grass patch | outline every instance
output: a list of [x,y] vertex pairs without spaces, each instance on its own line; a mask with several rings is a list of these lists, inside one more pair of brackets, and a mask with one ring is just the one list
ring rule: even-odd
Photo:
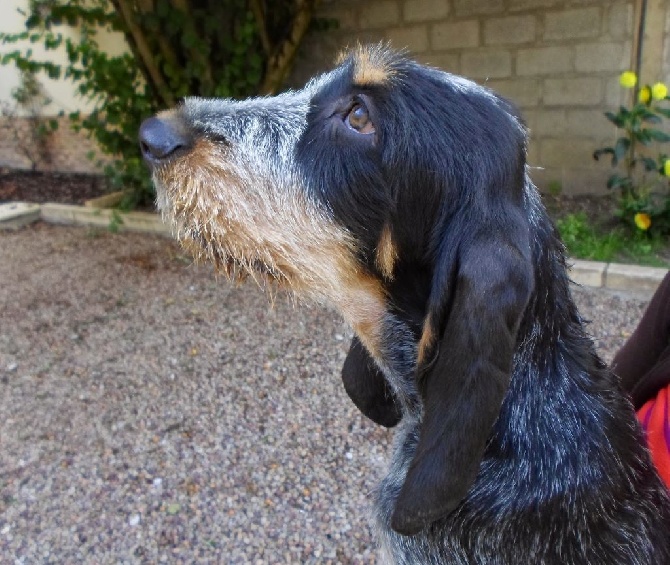
[[653,238],[642,232],[632,233],[623,226],[606,229],[599,228],[597,224],[589,220],[585,212],[573,213],[556,220],[557,227],[570,255],[575,258],[607,262],[633,263],[643,265],[666,268],[670,267],[670,261],[668,257],[668,241],[659,237]]

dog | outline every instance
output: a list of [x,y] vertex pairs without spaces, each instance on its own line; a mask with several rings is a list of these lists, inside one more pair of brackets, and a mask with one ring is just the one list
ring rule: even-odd
[[670,499],[652,464],[630,402],[621,391],[616,378],[598,358],[571,297],[562,244],[528,175],[526,160],[527,131],[515,107],[491,91],[468,80],[414,62],[384,46],[358,47],[341,57],[337,68],[310,81],[302,90],[242,101],[187,98],[176,108],[145,120],[140,129],[140,144],[157,190],[157,204],[184,246],[234,278],[246,276],[335,308],[356,332],[341,375],[348,395],[364,414],[379,424],[397,429],[390,468],[375,494],[375,522],[383,562],[402,564],[601,564],[670,565]]

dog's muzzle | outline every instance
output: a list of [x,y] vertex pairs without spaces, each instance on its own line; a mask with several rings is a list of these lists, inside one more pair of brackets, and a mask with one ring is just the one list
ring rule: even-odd
[[157,165],[182,152],[190,148],[192,141],[186,133],[172,121],[157,117],[152,117],[145,120],[141,125],[139,133],[139,141],[142,154],[146,162],[150,165]]

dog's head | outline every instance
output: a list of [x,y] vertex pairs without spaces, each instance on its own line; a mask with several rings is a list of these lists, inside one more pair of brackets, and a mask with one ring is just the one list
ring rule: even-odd
[[508,386],[519,325],[533,286],[525,166],[525,131],[510,104],[474,83],[415,63],[382,47],[360,48],[343,57],[336,70],[315,79],[300,91],[240,102],[194,98],[143,123],[140,138],[143,151],[152,168],[161,211],[173,223],[177,236],[191,250],[229,272],[240,270],[334,305],[357,332],[343,374],[349,395],[366,414],[384,425],[394,425],[403,414],[420,422],[420,438],[395,508],[392,524],[398,532],[411,534],[457,507],[476,478],[487,441]]

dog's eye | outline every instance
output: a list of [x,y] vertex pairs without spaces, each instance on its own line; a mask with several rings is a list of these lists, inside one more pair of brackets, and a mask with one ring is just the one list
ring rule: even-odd
[[360,102],[356,102],[349,111],[345,118],[345,122],[350,128],[359,133],[364,134],[370,134],[375,133],[375,128],[370,118],[368,108]]

